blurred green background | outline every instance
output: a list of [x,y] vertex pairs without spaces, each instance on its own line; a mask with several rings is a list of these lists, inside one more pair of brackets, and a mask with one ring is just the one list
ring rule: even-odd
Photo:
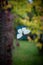
[[[12,11],[11,11],[14,16],[14,30],[16,32],[16,28],[18,25],[21,25],[21,26],[24,25],[24,26],[27,26],[28,29],[30,29],[33,35],[34,33],[36,34],[39,35],[40,33],[43,33],[43,3],[42,2],[43,2],[43,0],[9,0],[9,4],[11,4],[12,5]],[[33,41],[26,41],[26,40],[24,41],[23,40],[18,40],[18,42],[17,42],[17,40],[14,40],[14,50],[13,50],[13,65],[43,65],[43,56],[42,55],[40,55],[39,51],[36,45],[37,44],[37,39],[36,42],[33,42]],[[20,44],[18,46],[16,45],[18,43]],[[38,38],[37,38],[38,39]]]

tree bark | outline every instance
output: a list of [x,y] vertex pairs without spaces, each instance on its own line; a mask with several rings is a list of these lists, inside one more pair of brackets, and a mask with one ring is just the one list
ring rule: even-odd
[[[1,10],[0,8],[0,65],[12,65],[12,52],[13,40],[14,36],[13,38],[14,34],[13,36],[13,26],[12,17],[13,17],[11,13],[9,13],[11,12],[7,10],[8,13],[5,12],[5,10],[3,10],[1,6],[2,4],[0,6]],[[0,1],[1,1],[2,0],[0,0]]]

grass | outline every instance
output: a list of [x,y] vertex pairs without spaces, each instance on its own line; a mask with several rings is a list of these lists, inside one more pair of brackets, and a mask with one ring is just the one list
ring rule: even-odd
[[42,59],[43,61],[43,56],[39,55],[39,53],[35,43],[26,41],[23,41],[19,40],[19,42],[20,46],[18,48],[16,45],[16,41],[14,41],[15,50],[14,48],[13,53],[13,65],[43,65]]

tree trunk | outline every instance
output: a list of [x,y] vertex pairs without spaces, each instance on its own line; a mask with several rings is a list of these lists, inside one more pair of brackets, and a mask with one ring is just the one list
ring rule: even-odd
[[[12,14],[10,13],[10,11],[7,10],[8,13],[5,12],[5,10],[2,10],[2,7],[0,11],[0,65],[12,65],[12,46],[13,46],[13,24],[12,24]],[[1,7],[1,6],[0,6]]]

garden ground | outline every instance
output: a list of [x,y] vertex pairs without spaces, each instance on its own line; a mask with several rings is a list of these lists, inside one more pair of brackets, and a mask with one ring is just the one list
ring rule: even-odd
[[40,55],[37,47],[36,48],[36,43],[34,43],[32,42],[19,40],[19,42],[20,46],[16,46],[16,41],[14,39],[14,46],[15,48],[13,50],[13,65],[43,65],[43,61],[41,60],[43,60],[43,56]]

